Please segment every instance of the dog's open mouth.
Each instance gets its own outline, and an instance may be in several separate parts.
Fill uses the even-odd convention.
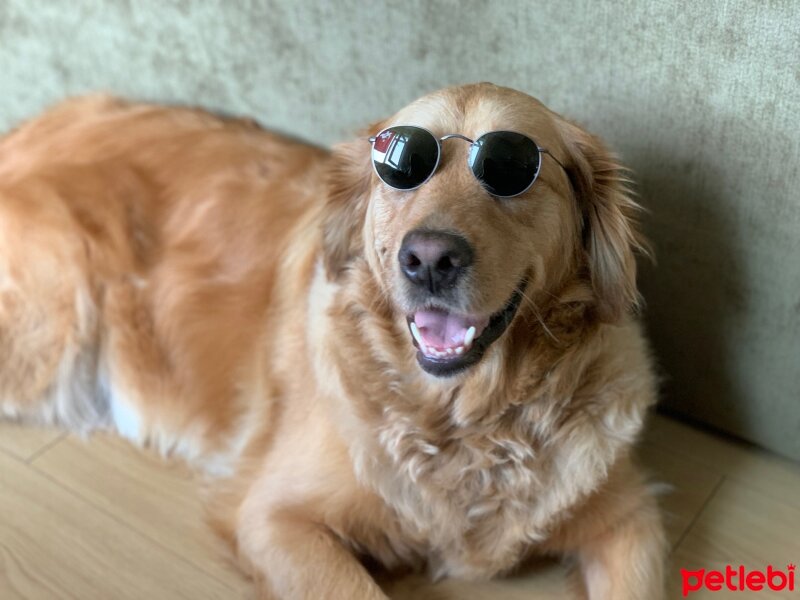
[[[501,310],[488,317],[458,314],[439,308],[430,308],[416,311],[406,318],[417,350],[417,360],[424,371],[436,376],[451,376],[477,363],[491,344],[499,338],[513,320],[522,298],[525,281],[515,291]]]

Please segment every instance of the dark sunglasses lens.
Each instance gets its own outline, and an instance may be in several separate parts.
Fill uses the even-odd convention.
[[[540,166],[541,157],[536,143],[528,137],[518,133],[501,131],[485,134],[473,143],[469,156],[469,166],[475,176],[484,186],[490,194],[502,197],[514,196],[522,193],[530,186],[537,176]]]
[[[386,129],[377,136],[372,148],[372,158],[377,174],[387,185],[400,190],[408,190],[420,186],[433,172],[437,164],[439,153],[438,143],[431,133],[421,128],[410,126],[399,126]]]

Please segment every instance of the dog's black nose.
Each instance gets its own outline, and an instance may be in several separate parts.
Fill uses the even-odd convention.
[[[453,287],[461,276],[473,262],[473,251],[467,240],[462,236],[442,231],[416,230],[408,233],[403,240],[398,256],[399,263],[404,274],[414,284],[425,288],[433,294],[437,294],[441,290]]]

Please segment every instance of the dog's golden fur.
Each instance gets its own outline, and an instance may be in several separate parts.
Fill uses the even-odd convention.
[[[505,573],[533,554],[575,554],[591,600],[657,599],[661,595],[663,535],[655,502],[629,455],[655,390],[647,344],[632,313],[637,303],[634,250],[642,246],[623,171],[600,141],[520,92],[485,84],[449,88],[425,97],[369,131],[400,122],[473,137],[498,128],[526,132],[565,166],[545,155],[539,180],[522,197],[501,201],[486,194],[465,166],[463,142],[446,142],[441,166],[431,181],[412,193],[388,189],[371,171],[368,143],[362,138],[328,152],[269,133],[249,122],[215,117],[201,111],[136,104],[97,96],[67,102],[0,139],[0,416],[59,424],[77,432],[111,427],[135,442],[182,454],[217,477],[211,517],[268,598],[385,598],[357,557],[369,557],[387,569],[426,568],[435,576],[486,578]],[[521,280],[527,282],[521,307],[510,326],[474,367],[452,377],[436,378],[419,368],[405,318],[411,307],[396,259],[404,233],[419,227],[454,230],[471,242],[477,257],[469,283],[452,308],[480,315],[498,312]]]

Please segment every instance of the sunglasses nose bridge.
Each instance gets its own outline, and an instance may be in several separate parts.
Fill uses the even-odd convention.
[[[451,139],[458,139],[469,142],[470,144],[474,144],[474,140],[463,135],[458,133],[449,134],[445,135],[440,138],[440,142],[442,142]]]
[[[475,144],[474,140],[464,135],[456,133],[451,133],[438,138],[439,154],[439,163],[437,167],[437,171],[442,169],[445,158],[445,153],[444,142],[450,140],[455,140],[467,142],[468,145],[467,150],[467,157],[469,160],[469,156]],[[451,149],[449,153],[452,156],[454,152],[460,157],[460,152],[463,147],[459,145],[458,147]]]

